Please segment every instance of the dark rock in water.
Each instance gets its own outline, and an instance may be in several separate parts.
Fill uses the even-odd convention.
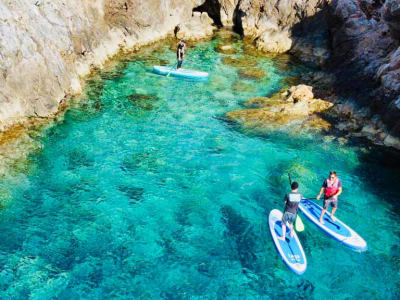
[[[301,83],[301,79],[298,77],[286,77],[286,78],[282,80],[282,84],[290,86],[295,85],[297,85]]]
[[[236,247],[235,246],[236,254],[242,265],[242,267],[246,269],[250,272],[256,272],[262,269],[258,256],[255,254],[263,251],[262,242],[257,234],[254,229],[251,223],[234,210],[231,206],[224,206],[221,210],[223,221],[226,225],[229,238],[235,241]]]
[[[158,107],[159,98],[157,96],[150,94],[151,95],[141,94],[136,94],[136,93],[129,96],[130,101],[135,105],[135,106],[148,111],[152,110]]]
[[[242,68],[238,70],[238,73],[241,78],[248,79],[260,79],[266,77],[267,75],[262,69],[256,68]]]
[[[299,285],[298,283],[297,288],[302,296],[301,298],[307,299],[311,299],[315,288],[313,284],[308,280],[303,280]]]
[[[144,189],[140,187],[126,186],[121,186],[117,188],[122,192],[125,193],[128,198],[130,199],[130,203],[134,204],[139,203],[142,198],[143,193],[144,195]]]
[[[68,169],[73,169],[83,167],[89,167],[93,165],[94,164],[94,160],[88,157],[88,156],[84,150],[76,149],[74,149],[74,150],[68,153]]]

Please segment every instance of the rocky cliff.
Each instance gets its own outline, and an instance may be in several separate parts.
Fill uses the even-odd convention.
[[[173,33],[186,38],[201,38],[212,33],[212,20],[205,14],[193,13],[193,8],[200,5],[202,1],[194,0],[105,0],[82,1],[74,0],[65,1],[20,0],[0,1],[0,129],[31,117],[46,117],[57,112],[61,100],[68,95],[79,93],[81,89],[81,79],[94,68],[100,68],[107,59],[114,55],[121,49],[129,50],[154,41]]]
[[[400,136],[400,38],[400,1],[396,0],[334,0],[329,8],[329,28],[332,38],[332,59],[330,63],[330,68],[337,76],[335,87],[336,92],[358,100],[362,106],[368,106],[371,114],[380,115],[392,134]]]

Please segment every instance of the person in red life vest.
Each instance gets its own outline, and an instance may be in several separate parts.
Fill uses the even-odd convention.
[[[325,180],[317,197],[315,198],[319,201],[323,192],[324,194],[324,203],[320,218],[320,224],[324,224],[323,218],[325,213],[329,206],[332,206],[331,218],[335,223],[336,219],[334,215],[337,209],[338,200],[338,196],[342,193],[342,184],[335,171],[330,171],[329,178]]]

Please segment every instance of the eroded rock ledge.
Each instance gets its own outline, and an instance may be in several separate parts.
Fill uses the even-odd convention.
[[[269,97],[263,97],[251,98],[245,102],[245,106],[250,107],[247,109],[234,111],[226,113],[226,117],[232,121],[236,122],[247,128],[258,130],[266,130],[285,127],[310,128],[321,130],[330,130],[331,124],[318,115],[330,109],[333,105],[331,102],[315,98],[311,87],[306,85],[297,85],[279,92]]]

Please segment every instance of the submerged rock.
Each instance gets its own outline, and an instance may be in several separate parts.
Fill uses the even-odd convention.
[[[283,84],[288,85],[290,86],[299,84],[301,81],[302,80],[298,77],[287,77],[282,80],[282,82]]]
[[[254,67],[258,65],[258,63],[254,58],[248,57],[235,58],[227,56],[222,59],[222,62],[227,65],[235,67]]]
[[[159,103],[159,99],[156,95],[138,94],[137,95],[136,93],[129,96],[130,101],[135,105],[135,106],[148,111],[152,110],[158,107]]]
[[[266,77],[267,75],[262,69],[256,68],[242,68],[238,70],[238,73],[241,78],[248,79],[260,79]]]
[[[215,48],[216,51],[223,54],[236,54],[237,50],[231,45],[217,45]]]
[[[233,84],[232,85],[232,90],[236,92],[242,92],[251,93],[255,92],[255,87],[253,84],[249,83],[239,80],[235,80]]]
[[[247,101],[245,105],[256,105],[260,108],[251,109],[247,109],[229,112],[226,115],[229,119],[242,125],[247,128],[267,129],[290,125],[300,125],[304,127],[308,127],[326,130],[330,128],[330,124],[317,115],[331,108],[333,104],[327,101],[320,99],[314,99],[311,87],[304,85],[298,86],[294,86],[287,90],[278,93],[269,98],[265,97],[252,99]]]

